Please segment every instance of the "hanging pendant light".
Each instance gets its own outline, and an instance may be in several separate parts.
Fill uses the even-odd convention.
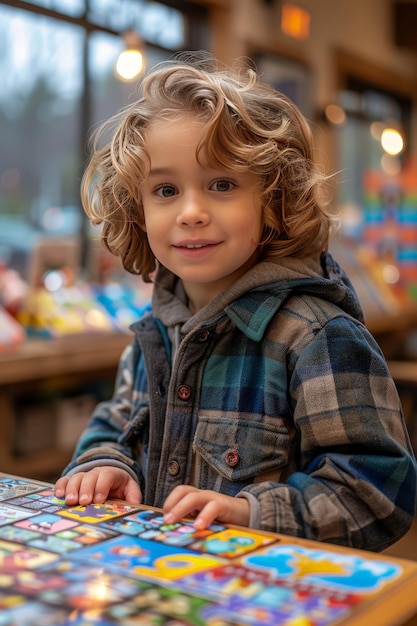
[[[121,80],[128,81],[136,80],[142,73],[145,67],[144,43],[136,31],[134,29],[123,32],[123,39],[125,43],[125,49],[120,53],[116,63],[116,74]]]

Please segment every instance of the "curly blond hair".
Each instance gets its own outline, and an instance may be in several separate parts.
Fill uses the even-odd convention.
[[[205,123],[204,136],[196,156],[202,164],[242,172],[249,171],[258,175],[260,196],[263,202],[263,233],[259,244],[261,258],[292,256],[304,257],[320,253],[327,247],[332,221],[328,195],[322,193],[330,177],[321,172],[313,157],[313,137],[307,121],[292,101],[276,90],[261,81],[253,69],[237,70],[221,65],[210,56],[189,53],[155,66],[140,84],[140,98],[103,124],[94,134],[92,155],[83,177],[81,194],[84,209],[92,224],[102,224],[101,237],[107,249],[121,258],[124,268],[148,281],[156,262],[145,233],[141,189],[150,169],[150,162],[146,144],[147,130],[150,123],[159,118],[174,119],[184,113],[194,113]],[[110,130],[110,139],[105,139]]]

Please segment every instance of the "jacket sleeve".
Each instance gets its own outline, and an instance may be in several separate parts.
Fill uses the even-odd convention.
[[[416,506],[416,462],[406,428],[398,395],[384,358],[376,342],[364,326],[346,318],[336,318],[326,324],[296,356],[289,386],[295,424],[300,438],[299,470],[290,475],[286,484],[267,482],[250,485],[245,488],[250,503],[256,497],[261,528],[290,535],[377,551],[382,550],[400,538],[411,526]]]
[[[141,483],[141,470],[136,460],[137,454],[129,444],[129,433],[133,426],[139,429],[139,422],[147,411],[138,410],[135,425],[130,421],[132,413],[134,392],[134,373],[136,369],[138,358],[138,348],[136,343],[132,343],[123,353],[120,359],[112,399],[98,404],[76,446],[72,460],[64,470],[62,475],[70,475],[82,471],[86,471],[100,465],[113,465],[126,470],[137,480]]]

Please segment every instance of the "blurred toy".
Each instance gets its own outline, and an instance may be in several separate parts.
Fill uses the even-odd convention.
[[[90,333],[114,331],[114,326],[110,317],[104,308],[97,302],[88,286],[81,285],[68,288],[61,288],[55,291],[50,291],[44,288],[39,288],[31,291],[28,295],[24,306],[18,314],[18,319],[25,327],[31,336],[56,337],[69,334],[90,332]]]
[[[103,306],[111,317],[116,327],[121,331],[126,331],[130,325],[139,319],[150,306],[153,285],[144,282],[139,279],[136,285],[134,286],[128,282],[122,284],[113,282],[113,283],[98,286],[93,289],[98,302]]]
[[[0,307],[0,355],[14,351],[17,348],[23,343],[26,337],[24,329],[3,307]]]
[[[28,291],[28,285],[22,278],[17,271],[2,264],[0,264],[0,303],[7,311],[14,316],[22,304]]]
[[[26,297],[25,303],[18,313],[18,319],[24,326],[30,335],[53,337],[76,333],[121,332],[126,332],[130,324],[137,320],[149,306],[151,294],[151,286],[143,284],[145,288],[133,288],[129,283],[121,285],[117,284],[94,286],[79,282],[69,287],[61,286],[53,289],[39,288],[31,290]]]
[[[26,337],[24,329],[15,318],[25,298],[27,291],[27,285],[16,271],[0,263],[0,354],[8,353],[13,351],[23,343]]]

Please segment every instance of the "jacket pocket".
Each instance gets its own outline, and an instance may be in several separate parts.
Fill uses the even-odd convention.
[[[257,477],[256,483],[263,475],[270,477],[276,470],[278,480],[280,470],[288,463],[289,437],[288,431],[282,420],[277,420],[273,423],[269,423],[240,419],[233,419],[221,417],[211,417],[200,416],[196,429],[194,441],[194,452],[200,455],[204,461],[223,477],[231,481],[248,482]]]

